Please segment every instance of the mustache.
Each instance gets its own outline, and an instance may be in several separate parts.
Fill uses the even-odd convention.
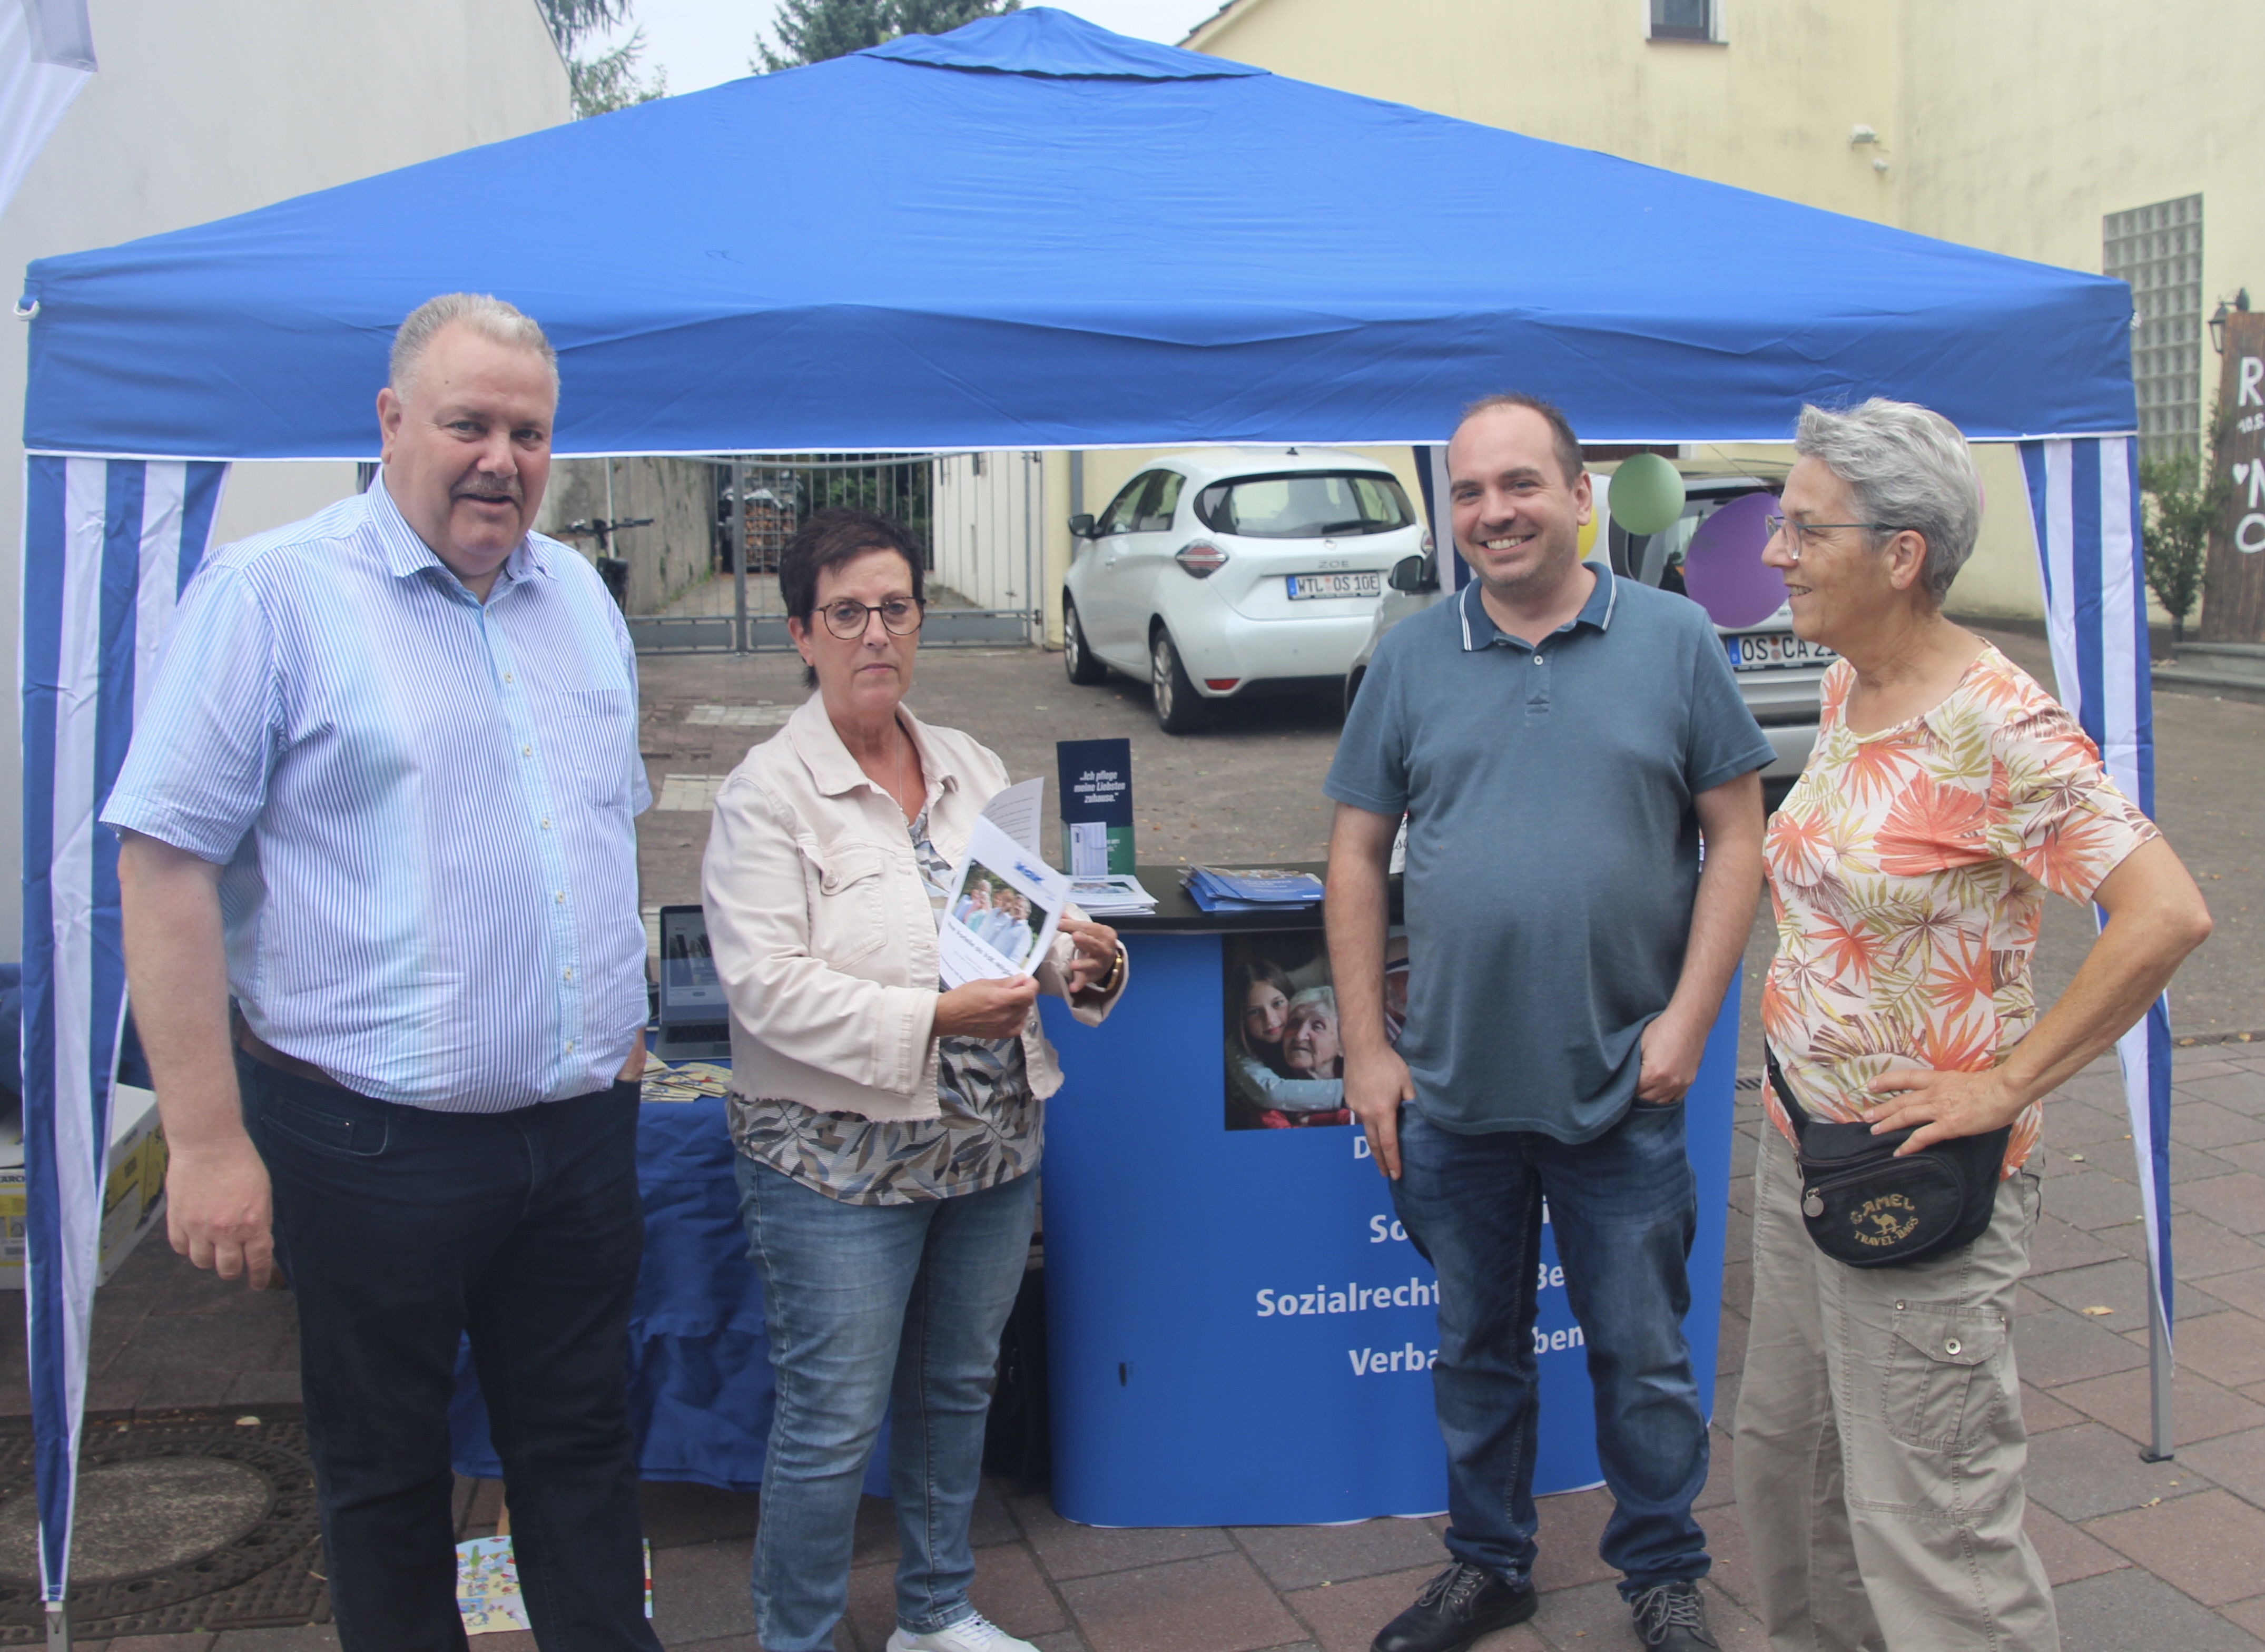
[[[523,502],[523,489],[515,477],[498,483],[484,483],[461,486],[452,491],[452,499],[494,501]]]

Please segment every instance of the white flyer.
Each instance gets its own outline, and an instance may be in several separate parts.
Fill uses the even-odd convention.
[[[1071,874],[1081,878],[1106,877],[1108,873],[1108,826],[1104,821],[1069,823]]]
[[[983,818],[990,820],[1034,859],[1043,855],[1039,840],[1045,781],[1042,775],[1009,787],[994,796],[982,811]]]
[[[1018,843],[987,815],[975,822],[965,856],[954,874],[949,898],[938,919],[940,979],[947,989],[979,979],[1001,979],[1033,972],[1052,942],[1061,909],[1069,899],[1069,877]]]

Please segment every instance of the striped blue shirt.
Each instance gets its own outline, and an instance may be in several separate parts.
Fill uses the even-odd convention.
[[[646,1021],[634,817],[652,802],[638,750],[635,658],[619,613],[594,569],[571,549],[534,535],[510,554],[484,606],[473,599],[401,516],[382,483],[309,519],[228,546],[208,559],[187,590],[104,819],[224,866],[220,886],[231,989],[256,1034],[367,1095],[439,1110],[488,1113],[587,1093],[611,1084]]]

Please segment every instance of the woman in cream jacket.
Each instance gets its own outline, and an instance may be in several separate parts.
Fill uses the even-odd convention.
[[[828,1649],[844,1607],[859,1491],[884,1415],[894,1405],[889,1469],[901,1542],[892,1652],[1031,1652],[969,1605],[971,1518],[999,1339],[1025,1272],[1045,1103],[1062,1076],[1034,1008],[1041,991],[1066,997],[1080,1022],[1098,1022],[1124,988],[1127,964],[1113,930],[1070,913],[1036,974],[940,989],[936,917],[976,818],[1008,778],[997,757],[965,734],[921,724],[902,707],[918,644],[924,557],[901,524],[863,512],[833,510],[809,519],[782,557],[780,581],[791,634],[819,690],[776,737],[752,751],[719,791],[704,863],[703,896],[715,964],[730,1000],[734,1078],[730,1107],[743,1217],[763,1288],[776,1394],[751,1581],[759,1636],[768,1652]]]

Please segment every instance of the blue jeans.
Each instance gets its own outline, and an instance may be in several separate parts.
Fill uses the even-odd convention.
[[[815,1652],[833,1647],[833,1631],[844,1612],[860,1488],[885,1415],[891,1415],[890,1479],[900,1542],[895,1605],[901,1627],[930,1634],[973,1615],[966,1596],[974,1569],[969,1534],[1000,1339],[1025,1273],[1035,1209],[1035,1174],[976,1193],[897,1205],[856,1205],[838,1201],[741,1155],[735,1161],[752,1260],[761,1280],[776,1399],[767,1452],[751,1583],[758,1635],[767,1652]]]
[[[1539,1412],[1533,1332],[1545,1197],[1572,1309],[1584,1332],[1601,1467],[1617,1505],[1599,1543],[1601,1558],[1623,1574],[1623,1597],[1656,1583],[1704,1576],[1711,1565],[1691,1508],[1707,1477],[1709,1446],[1681,1321],[1690,1305],[1686,1263],[1695,1229],[1695,1182],[1685,1153],[1683,1106],[1635,1106],[1615,1127],[1591,1142],[1572,1146],[1536,1132],[1460,1134],[1439,1130],[1412,1106],[1400,1115],[1401,1177],[1391,1185],[1399,1219],[1439,1277],[1439,1355],[1432,1371],[1436,1409],[1449,1457],[1450,1524],[1445,1540],[1453,1555],[1522,1585],[1531,1577],[1538,1520],[1532,1489]]]
[[[505,1477],[518,1570],[538,1645],[553,1652],[659,1652],[644,1613],[644,1574],[634,1441],[626,1414],[627,1328],[645,1233],[636,1178],[637,1085],[497,1114],[445,1113],[385,1103],[237,1059],[247,1129],[271,1176],[276,1247],[299,1306],[302,1393],[339,1641],[349,1652],[453,1652],[467,1644],[455,1599],[449,1410],[461,1341],[469,1335]]]

